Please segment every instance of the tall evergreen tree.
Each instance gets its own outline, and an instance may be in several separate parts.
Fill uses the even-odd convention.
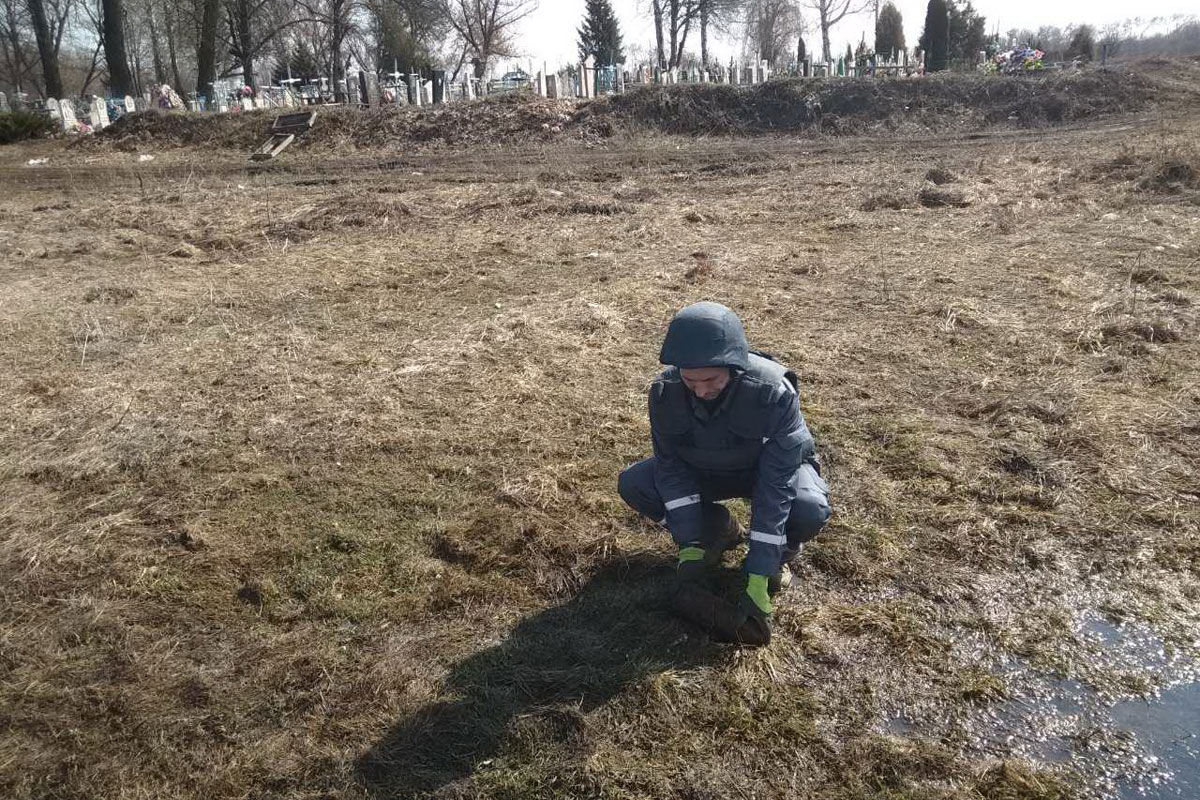
[[[875,30],[875,53],[881,57],[892,58],[894,54],[901,53],[905,50],[905,40],[902,17],[896,6],[890,0],[880,8]]]
[[[986,18],[975,10],[969,0],[961,7],[953,0],[947,0],[947,8],[949,21],[948,34],[948,63],[962,67],[968,67],[975,64],[979,52],[984,50],[987,42],[986,25]]]
[[[579,29],[579,52],[582,60],[589,55],[593,56],[596,66],[612,66],[624,62],[622,39],[616,17],[612,9],[610,0],[587,0],[584,23]]]
[[[926,70],[931,72],[947,70],[949,60],[949,14],[946,0],[929,0],[924,29],[920,42],[921,47],[924,52]]]

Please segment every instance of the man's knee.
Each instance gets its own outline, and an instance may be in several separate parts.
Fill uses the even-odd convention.
[[[638,505],[637,500],[638,496],[635,486],[635,477],[632,465],[624,469],[619,473],[617,486],[619,495],[626,504],[636,509]]]
[[[828,497],[822,492],[812,489],[802,489],[797,492],[786,526],[789,542],[805,542],[816,536],[829,520],[831,513]]]
[[[651,458],[635,463],[621,471],[618,477],[618,492],[625,503],[638,512],[650,516],[659,511],[658,507],[661,503],[658,497],[654,482],[653,463]]]

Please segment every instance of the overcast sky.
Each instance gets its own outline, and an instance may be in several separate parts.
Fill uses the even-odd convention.
[[[1001,33],[1013,28],[1036,28],[1043,25],[1063,26],[1085,22],[1100,26],[1136,15],[1144,19],[1196,12],[1194,0],[1140,0],[1135,4],[1109,0],[975,0],[972,5],[987,17],[989,33],[999,21]],[[577,30],[583,15],[585,0],[537,0],[538,9],[522,22],[520,40],[526,56],[515,61],[523,67],[538,69],[545,60],[552,69],[577,58]],[[637,43],[652,51],[654,36],[649,0],[611,0],[626,43]],[[843,52],[847,43],[857,43],[865,33],[869,42],[873,39],[873,25],[870,13],[848,18],[831,31],[831,42],[835,52]],[[907,42],[911,48],[921,32],[927,0],[894,0],[904,19]],[[715,56],[724,62],[739,48],[737,42],[717,41],[709,45]],[[805,37],[809,50],[819,53],[820,35],[814,21],[815,15],[809,10],[805,15],[811,31]],[[698,32],[694,31],[689,37],[689,49],[699,50]]]

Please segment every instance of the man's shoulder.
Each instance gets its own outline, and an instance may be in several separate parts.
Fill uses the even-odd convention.
[[[678,367],[668,366],[663,370],[651,381],[651,385],[666,383],[681,383],[682,381]]]

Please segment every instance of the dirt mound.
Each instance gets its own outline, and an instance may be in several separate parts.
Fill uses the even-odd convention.
[[[124,116],[92,137],[80,139],[79,146],[95,145],[110,146],[124,150],[135,150],[142,146],[186,146],[248,149],[261,144],[275,115],[272,111],[259,111],[234,114],[204,114],[152,110]]]
[[[421,146],[489,144],[557,139],[565,136],[595,138],[606,134],[604,123],[580,123],[572,119],[575,106],[572,101],[544,99],[515,93],[473,102],[423,108],[395,106],[375,109],[341,108],[320,109],[316,125],[293,145],[294,151],[307,148],[347,150]],[[238,149],[255,147],[268,135],[270,123],[278,111],[264,111],[221,115],[150,111],[123,117],[93,139],[98,144],[129,150],[151,142],[156,146],[213,146]]]
[[[835,79],[820,78],[774,81],[747,89],[718,85],[683,86],[636,91],[587,106],[580,116],[611,117],[615,123],[683,134],[741,134],[813,130],[836,134],[888,130],[930,131],[980,128],[1000,124],[1034,127],[1083,119],[1107,113],[1141,110],[1157,97],[1158,84],[1136,72],[1090,70],[1039,77],[1010,77],[945,74],[917,80]]]
[[[942,75],[921,79],[796,79],[775,81],[746,88],[712,84],[646,88],[588,103],[515,94],[431,108],[393,107],[366,110],[355,108],[322,109],[316,126],[293,146],[293,150],[383,150],[570,140],[596,142],[619,132],[737,135],[812,131],[832,135],[887,131],[915,132],[971,130],[1000,125],[1039,127],[1118,112],[1137,111],[1158,100],[1178,101],[1180,92],[1133,70],[1089,70],[1036,77]],[[248,149],[258,145],[267,134],[273,111],[215,115],[152,111],[123,118],[81,146],[109,146],[129,150],[153,143],[154,147],[195,146]]]

